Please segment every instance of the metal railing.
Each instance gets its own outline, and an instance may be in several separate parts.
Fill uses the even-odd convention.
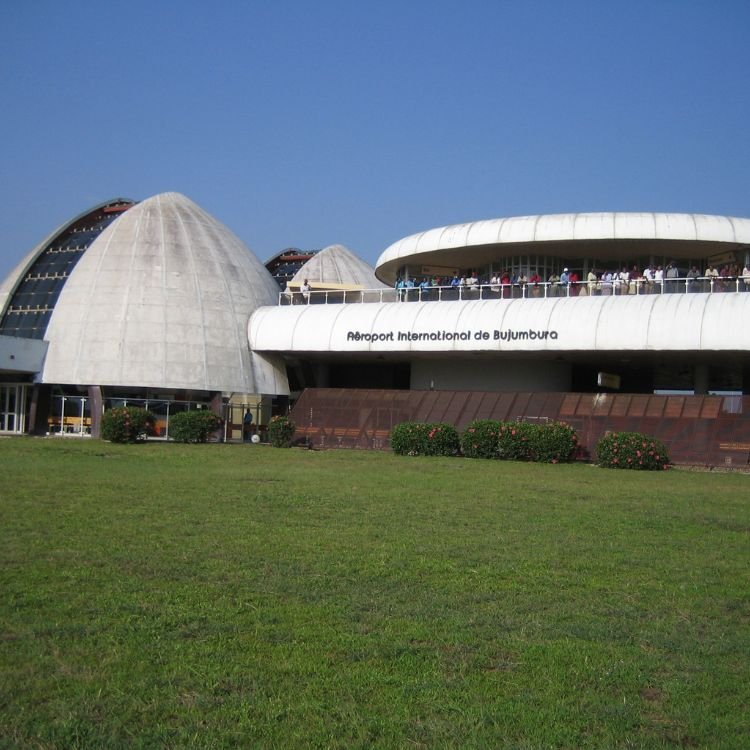
[[[462,300],[526,299],[572,297],[702,293],[706,294],[750,292],[750,277],[707,277],[703,276],[650,280],[643,278],[628,280],[621,279],[569,282],[544,282],[517,284],[483,284],[370,289],[366,290],[312,290],[308,292],[284,291],[279,293],[279,305],[332,304],[447,301]]]

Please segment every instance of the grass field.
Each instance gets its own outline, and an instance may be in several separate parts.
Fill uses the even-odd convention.
[[[750,476],[677,471],[657,473],[615,472],[584,465],[531,465],[461,459],[404,458],[374,452],[277,450],[263,446],[112,445],[86,439],[1,439],[2,481],[0,491],[0,748],[743,748],[750,746]]]

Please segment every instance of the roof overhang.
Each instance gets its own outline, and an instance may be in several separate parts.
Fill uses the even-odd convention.
[[[393,244],[382,253],[376,264],[376,274],[382,281],[393,283],[400,268],[433,265],[466,268],[485,265],[514,255],[539,254],[555,257],[586,257],[604,260],[628,256],[660,254],[676,258],[701,258],[744,247],[750,247],[750,219],[696,214],[640,213],[616,213],[616,212],[540,215],[496,219],[446,226],[411,235]]]
[[[0,336],[0,372],[18,374],[35,375],[41,372],[48,347],[47,341],[9,336]]]

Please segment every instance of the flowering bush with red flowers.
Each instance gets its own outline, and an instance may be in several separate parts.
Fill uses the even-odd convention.
[[[534,460],[532,441],[537,425],[520,422],[503,422],[499,424],[498,457],[507,460],[524,460],[529,461]]]
[[[530,450],[532,455],[532,460],[536,462],[553,463],[568,462],[574,459],[579,446],[577,434],[571,426],[561,422],[550,422],[548,423],[528,425],[532,429],[529,435]]]
[[[652,437],[639,433],[613,432],[604,436],[597,444],[596,451],[598,465],[603,467],[639,470],[661,470],[668,469],[670,464],[666,449],[663,443]]]
[[[393,427],[390,439],[391,446],[394,452],[400,455],[452,456],[459,452],[460,444],[458,433],[452,425],[444,423],[426,423],[404,422]]]
[[[155,416],[146,409],[139,407],[124,406],[110,409],[104,412],[102,419],[102,427],[101,434],[103,439],[118,443],[133,443],[147,439],[148,434],[152,434],[155,422]]]
[[[496,420],[474,420],[461,435],[461,449],[464,456],[470,458],[497,458],[499,450],[500,422]]]
[[[578,439],[575,430],[567,424],[559,422],[542,423],[508,422],[498,422],[490,420],[481,420],[471,424],[462,437],[462,447],[464,455],[468,457],[497,458],[509,460],[521,460],[550,463],[568,462],[574,459],[578,449]]]

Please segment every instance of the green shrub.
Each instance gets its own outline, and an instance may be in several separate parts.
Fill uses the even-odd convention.
[[[390,439],[390,444],[393,451],[399,455],[421,455],[423,452],[426,433],[426,425],[422,423],[408,422],[403,422],[394,426],[391,432]]]
[[[453,456],[459,452],[460,444],[458,433],[453,425],[442,423],[425,423],[405,422],[397,425],[392,429],[390,441],[392,449],[399,455]]]
[[[666,448],[663,443],[654,438],[640,433],[613,432],[606,435],[598,442],[596,449],[598,465],[602,467],[641,470],[663,470],[669,467],[669,460]]]
[[[102,417],[102,427],[101,434],[103,439],[117,443],[133,443],[144,440],[153,432],[155,421],[154,415],[146,409],[139,407],[123,406],[125,407],[115,407],[105,411]]]
[[[453,456],[458,454],[460,449],[460,442],[458,433],[453,425],[445,423],[435,423],[426,425],[430,428],[428,431],[425,451],[425,455],[448,456]]]
[[[294,422],[286,416],[277,415],[271,418],[268,428],[268,440],[271,445],[278,448],[287,448],[291,446],[292,441],[296,428]]]
[[[529,461],[533,459],[532,437],[537,425],[520,422],[513,423],[501,422],[499,426],[498,453],[498,458],[509,460],[520,460]]]
[[[536,462],[553,463],[572,461],[578,448],[578,439],[575,430],[567,424],[558,422],[551,422],[542,424],[530,424],[529,441],[532,460]]]
[[[177,442],[188,443],[204,443],[222,426],[223,420],[217,415],[208,409],[197,409],[177,413],[170,417],[169,426],[169,436]]]
[[[498,458],[499,450],[500,422],[496,420],[474,420],[461,435],[461,449],[464,456],[471,458]]]

